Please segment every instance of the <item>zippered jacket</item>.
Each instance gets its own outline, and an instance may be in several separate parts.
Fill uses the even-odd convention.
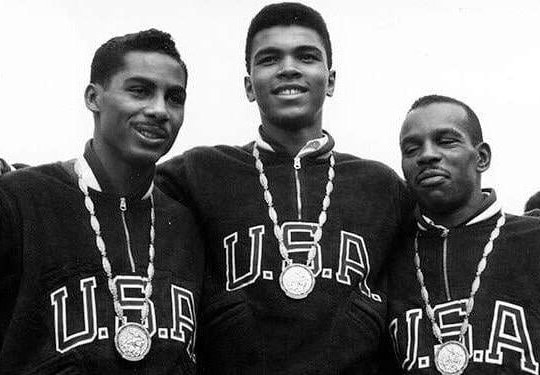
[[[155,250],[153,287],[147,325],[152,337],[151,349],[142,361],[133,363],[122,359],[115,349],[114,338],[117,321],[111,295],[87,209],[73,169],[74,161],[27,168],[0,177],[0,374],[192,374],[195,369],[193,349],[196,338],[196,325],[204,259],[200,236],[193,217],[188,209],[167,197],[157,188],[153,189],[155,205]],[[91,180],[87,182],[106,248],[121,306],[128,321],[140,323],[141,311],[147,278],[150,213],[150,199],[138,197],[122,197],[92,189]],[[82,176],[94,176],[87,165]]]
[[[539,374],[540,346],[540,305],[538,295],[540,288],[540,223],[538,219],[505,214],[506,220],[493,244],[493,250],[487,257],[485,270],[481,273],[479,288],[474,298],[474,303],[464,341],[469,354],[469,363],[463,374]],[[459,340],[459,332],[466,310],[466,304],[485,247],[501,215],[501,209],[492,190],[486,190],[488,195],[482,210],[463,224],[452,228],[446,228],[418,215],[418,249],[422,274],[436,321],[442,331],[443,341]],[[408,374],[439,374],[434,363],[434,347],[439,344],[433,333],[431,322],[427,315],[414,263],[414,238],[410,237],[389,270],[389,328],[400,367]]]
[[[386,280],[383,273],[385,263],[395,244],[402,218],[405,193],[403,183],[391,169],[380,163],[335,152],[335,176],[327,216],[312,267],[316,280],[313,290],[305,299],[292,299],[280,288],[279,277],[284,264],[274,232],[252,152],[254,142],[242,147],[219,146],[196,148],[159,166],[157,183],[167,193],[191,207],[200,222],[208,250],[201,320],[199,365],[203,374],[374,374],[379,366],[379,343],[383,335],[386,312]],[[328,134],[321,138],[310,142],[294,157],[288,155],[276,145],[263,138],[256,141],[289,256],[296,263],[306,264],[307,254],[314,245],[314,236],[322,206],[328,178],[329,154],[335,142]]]

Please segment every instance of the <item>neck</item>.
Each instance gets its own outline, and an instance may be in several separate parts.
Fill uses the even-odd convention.
[[[443,212],[430,210],[421,207],[421,211],[425,212],[425,215],[439,225],[442,225],[447,228],[455,227],[468,221],[477,215],[482,206],[485,197],[480,190],[478,193],[473,195],[469,201],[464,205],[452,210],[448,210]]]
[[[149,187],[153,179],[155,168],[155,164],[141,165],[135,165],[128,163],[121,158],[114,154],[114,152],[108,148],[103,146],[100,141],[94,141],[93,145],[96,157],[99,159],[103,168],[102,172],[106,174],[110,187],[116,195],[127,196],[137,194]],[[99,176],[95,176],[97,177],[99,183]]]
[[[274,141],[278,143],[286,150],[287,154],[293,156],[297,154],[305,145],[309,141],[323,136],[321,125],[316,126],[290,130],[281,128],[274,125],[263,123],[263,128],[267,135]]]

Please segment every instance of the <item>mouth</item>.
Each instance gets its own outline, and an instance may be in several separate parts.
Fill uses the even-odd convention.
[[[303,94],[309,90],[305,87],[300,85],[280,85],[272,91],[272,95],[273,94],[280,97],[294,97]]]
[[[132,127],[138,135],[145,140],[149,142],[161,142],[168,139],[168,132],[158,125],[147,123],[137,123]]]
[[[428,169],[421,172],[415,179],[417,185],[425,187],[430,187],[439,185],[443,183],[450,178],[449,174],[445,171],[437,169]]]

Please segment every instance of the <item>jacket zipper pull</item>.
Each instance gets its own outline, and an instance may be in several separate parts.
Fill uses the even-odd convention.
[[[294,163],[293,165],[296,170],[297,170],[301,169],[301,161],[299,157],[295,157],[294,159]]]
[[[120,200],[120,209],[122,212],[126,212],[127,208],[126,201],[125,197],[121,197]]]

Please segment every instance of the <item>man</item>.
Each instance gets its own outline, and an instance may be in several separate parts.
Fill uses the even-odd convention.
[[[538,217],[540,216],[540,191],[531,196],[527,201],[525,205],[524,211],[524,215]]]
[[[247,36],[245,89],[249,101],[257,103],[262,123],[258,140],[242,147],[224,146],[197,148],[165,163],[160,170],[161,184],[168,193],[195,209],[203,230],[208,250],[201,329],[199,363],[203,374],[374,374],[378,367],[378,344],[383,335],[386,306],[386,284],[382,268],[395,240],[401,221],[404,186],[394,172],[382,164],[335,152],[333,138],[322,129],[323,100],[334,92],[335,73],[332,69],[332,50],[326,25],[319,13],[309,7],[295,3],[281,3],[266,6],[252,20]]]
[[[0,179],[0,352],[0,374],[34,373],[39,374],[79,373],[92,374],[133,374],[193,373],[196,330],[196,311],[202,279],[203,261],[201,243],[190,211],[166,196],[152,184],[155,164],[171,147],[183,120],[187,70],[169,34],[153,29],[110,39],[96,51],[92,64],[90,83],[85,92],[86,105],[94,117],[94,138],[87,143],[83,156],[75,160],[27,168],[7,174]]]
[[[540,229],[536,219],[504,214],[493,189],[481,189],[481,175],[490,167],[491,153],[489,145],[484,142],[479,120],[469,106],[453,98],[434,95],[421,98],[413,104],[404,121],[400,135],[403,173],[418,202],[416,234],[411,237],[389,270],[389,328],[400,365],[404,372],[412,374],[538,374],[540,354],[540,312],[538,308]]]

